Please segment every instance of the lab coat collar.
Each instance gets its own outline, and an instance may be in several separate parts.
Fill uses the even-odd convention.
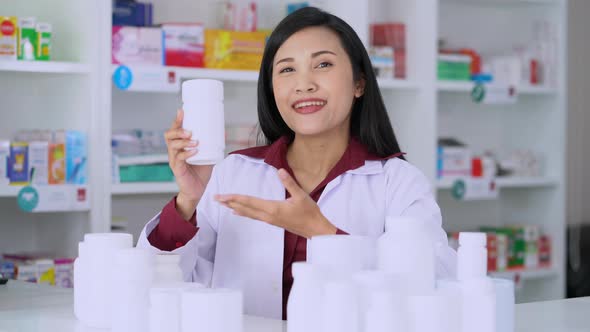
[[[369,152],[365,145],[359,142],[355,137],[351,137],[349,144],[341,160],[336,167],[342,168],[342,173],[359,174],[369,175],[382,173],[384,161],[401,156],[404,153],[398,153],[385,157],[380,157]],[[235,154],[253,162],[260,163],[264,163],[277,169],[289,167],[286,163],[286,155],[289,143],[291,143],[288,137],[283,136],[270,145],[254,147],[233,152],[230,154]]]

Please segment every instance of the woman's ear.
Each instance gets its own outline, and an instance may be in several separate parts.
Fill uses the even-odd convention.
[[[360,79],[355,83],[355,92],[354,94],[356,98],[359,98],[364,95],[365,88],[366,84],[366,81],[363,74]]]

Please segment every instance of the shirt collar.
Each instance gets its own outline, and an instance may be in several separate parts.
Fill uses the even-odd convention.
[[[398,153],[385,157],[380,157],[369,152],[367,148],[355,138],[352,136],[344,153],[341,158],[330,172],[332,176],[337,176],[351,170],[356,170],[366,165],[372,165],[371,169],[376,166],[381,170],[382,167],[381,162],[377,163],[370,163],[370,161],[383,161],[401,156],[404,153]],[[250,148],[233,152],[231,154],[241,155],[255,159],[263,160],[267,164],[277,169],[284,168],[291,173],[290,168],[287,162],[287,151],[290,141],[288,137],[283,136],[270,145]]]

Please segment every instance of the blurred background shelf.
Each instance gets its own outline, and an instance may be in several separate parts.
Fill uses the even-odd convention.
[[[0,61],[0,71],[13,72],[38,73],[70,74],[87,74],[91,72],[92,66],[86,64],[69,62],[45,61]]]
[[[439,92],[461,92],[470,93],[474,86],[474,82],[464,81],[437,81],[437,88]],[[530,95],[551,95],[557,93],[557,91],[555,88],[542,86],[524,85],[516,86],[517,93],[521,94]]]
[[[506,177],[504,178],[496,178],[496,182],[500,189],[519,188],[529,188],[550,187],[555,186],[559,184],[559,180],[549,177]],[[455,180],[450,179],[444,179],[440,180],[437,180],[437,189],[442,190],[448,190],[452,189]]]
[[[178,193],[178,187],[175,182],[170,183],[162,182],[148,182],[144,183],[130,183],[112,184],[112,195],[131,195],[154,194],[159,194]]]

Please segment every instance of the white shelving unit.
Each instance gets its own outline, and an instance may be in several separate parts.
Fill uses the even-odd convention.
[[[103,204],[105,195],[110,195],[106,190],[103,179],[110,174],[108,169],[103,171],[101,162],[109,152],[110,117],[103,106],[109,81],[109,73],[104,71],[104,64],[109,64],[110,32],[110,7],[102,0],[77,1],[73,0],[59,0],[48,2],[41,0],[28,0],[22,1],[0,0],[3,15],[12,15],[20,17],[35,17],[40,21],[51,23],[53,27],[52,40],[52,61],[43,62],[21,61],[0,61],[0,99],[2,103],[2,120],[0,124],[0,138],[10,140],[19,129],[47,129],[51,130],[70,129],[87,132],[89,145],[88,156],[89,185],[86,194],[90,201],[90,211],[80,211],[41,213],[26,213],[19,210],[15,198],[21,187],[0,185],[0,206],[2,213],[0,220],[0,252],[50,252],[61,256],[72,257],[77,254],[77,243],[85,233],[102,231],[108,228],[104,212],[109,206]]]
[[[565,82],[566,0],[374,0],[351,2],[324,0],[323,8],[347,20],[368,46],[369,24],[375,22],[402,22],[406,24],[407,80],[379,80],[392,123],[408,160],[421,169],[437,189],[437,196],[443,215],[445,229],[452,231],[476,229],[480,226],[501,226],[511,223],[538,225],[553,239],[553,265],[550,269],[519,273],[526,281],[518,297],[519,301],[560,298],[564,296],[565,280],[565,121],[566,117]],[[0,100],[12,110],[10,121],[0,121],[1,136],[9,136],[18,128],[71,128],[88,131],[90,139],[90,191],[92,203],[90,213],[43,215],[25,215],[15,210],[13,199],[15,188],[0,188],[0,207],[4,211],[0,226],[0,248],[63,250],[73,252],[81,234],[86,231],[109,231],[113,218],[137,236],[141,227],[177,192],[176,184],[165,183],[111,184],[111,164],[110,136],[113,131],[136,128],[160,130],[168,128],[180,103],[178,86],[163,93],[122,91],[112,86],[110,76],[117,67],[110,64],[111,2],[99,0],[58,0],[47,3],[41,0],[0,1],[4,15],[36,16],[54,24],[55,56],[59,63],[0,63]],[[441,38],[458,47],[470,47],[487,54],[510,51],[515,44],[527,43],[532,37],[531,23],[540,18],[556,25],[558,39],[556,80],[552,86],[517,86],[520,98],[512,105],[475,105],[469,98],[474,83],[437,81],[437,41]],[[453,182],[436,179],[437,139],[443,136],[457,137],[475,149],[532,149],[545,154],[544,174],[537,178],[504,178],[496,180],[501,189],[499,198],[491,201],[462,202],[454,200],[449,192]],[[256,106],[257,72],[173,67],[149,70],[175,71],[176,78],[211,78],[225,81],[225,110],[227,124],[253,124],[257,121]],[[153,0],[155,22],[203,22],[206,27],[216,27],[217,19],[210,1],[198,0]],[[286,1],[259,0],[259,26],[270,29],[285,15]],[[29,98],[22,98],[22,93],[32,86],[36,92]],[[2,234],[11,234],[7,241]],[[25,218],[29,223],[18,223]]]
[[[541,178],[527,177],[508,177],[506,178],[496,178],[496,183],[500,189],[522,189],[531,188],[554,187],[560,185],[557,179],[542,177]],[[437,189],[442,190],[451,189],[455,180],[445,179],[437,180],[436,187],[437,185]]]
[[[34,61],[0,61],[0,72],[4,71],[7,72],[24,72],[40,74],[41,73],[68,74],[90,74],[92,69],[90,65],[81,63],[52,61],[48,62]]]
[[[132,183],[112,184],[112,195],[131,195],[154,194],[173,194],[178,192],[178,186],[174,183],[170,183],[164,182],[160,183],[156,182],[149,182],[145,183]]]
[[[451,92],[470,93],[474,87],[475,84],[473,82],[459,81],[437,81],[437,87],[438,91],[443,92]],[[518,94],[529,95],[554,95],[558,92],[555,88],[540,86],[524,85],[520,85],[515,87]]]

